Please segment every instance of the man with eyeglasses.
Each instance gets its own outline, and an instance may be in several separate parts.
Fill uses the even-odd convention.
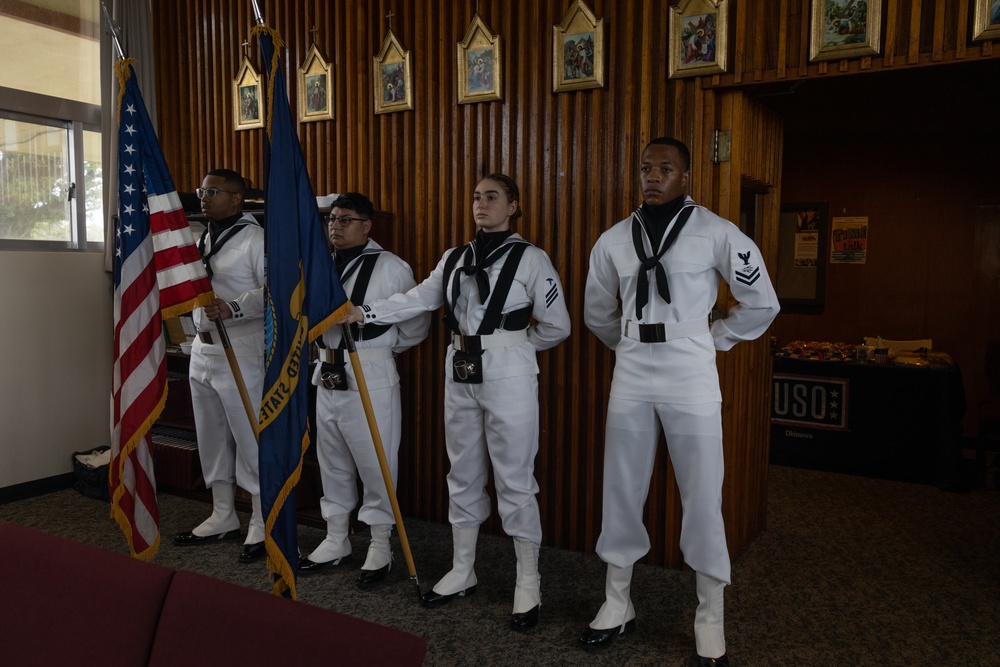
[[[349,563],[353,552],[348,538],[350,514],[358,504],[357,477],[363,482],[364,496],[357,518],[370,526],[371,542],[356,585],[365,590],[383,581],[391,566],[390,538],[394,517],[353,371],[339,326],[329,329],[318,342],[318,360],[311,379],[317,387],[317,452],[324,494],[320,502],[322,514],[327,523],[327,537],[307,556],[299,560],[299,573],[306,574]],[[353,303],[364,303],[407,291],[416,284],[410,266],[369,238],[374,210],[371,200],[359,193],[347,193],[336,198],[327,221],[327,234],[333,248],[335,264],[342,285]],[[351,327],[393,483],[398,481],[398,454],[401,437],[401,404],[399,378],[393,356],[421,342],[428,333],[430,312],[394,325]]]
[[[212,491],[213,510],[209,518],[193,529],[176,535],[173,543],[184,546],[202,544],[240,536],[240,523],[234,500],[236,484],[252,495],[252,513],[246,539],[238,559],[243,564],[263,558],[265,537],[259,490],[258,448],[254,429],[246,412],[215,323],[217,317],[223,321],[252,405],[260,405],[264,375],[264,232],[252,215],[242,213],[246,184],[240,174],[227,168],[209,171],[196,193],[208,224],[199,241],[199,248],[216,296],[213,303],[194,312],[193,320],[198,333],[192,346],[189,379],[200,459],[205,483]]]

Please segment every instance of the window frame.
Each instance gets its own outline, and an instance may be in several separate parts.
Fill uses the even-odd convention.
[[[91,131],[103,135],[101,106],[0,86],[0,116],[6,119],[67,129],[71,182],[76,184],[71,212],[71,241],[0,239],[0,251],[16,250],[27,251],[63,251],[104,252],[104,239],[87,239],[86,200],[84,179],[84,131]]]

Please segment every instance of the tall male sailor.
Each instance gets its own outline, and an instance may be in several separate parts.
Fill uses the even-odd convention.
[[[639,176],[644,202],[633,214],[601,235],[592,251],[585,298],[585,323],[615,354],[615,367],[608,406],[605,445],[602,531],[595,550],[607,564],[606,600],[578,643],[586,648],[606,647],[617,636],[635,629],[635,612],[629,594],[633,565],[651,547],[642,517],[661,426],[664,431],[682,502],[680,546],[686,563],[695,571],[699,603],[695,618],[695,644],[701,665],[727,665],[723,628],[723,588],[730,583],[730,564],[721,509],[723,466],[720,388],[715,353],[763,334],[779,311],[778,301],[756,245],[734,225],[685,197],[689,179],[690,155],[684,143],[670,138],[654,139],[642,153]],[[723,278],[738,303],[723,320],[707,323]]]
[[[250,563],[264,556],[264,525],[260,501],[257,441],[214,322],[217,316],[223,320],[252,406],[260,406],[264,373],[264,231],[251,215],[241,213],[246,189],[244,178],[228,168],[209,171],[197,193],[208,225],[198,244],[217,298],[212,304],[194,312],[193,318],[198,334],[193,344],[189,375],[199,454],[205,483],[212,491],[213,512],[202,524],[173,538],[176,545],[193,545],[240,535],[240,522],[235,510],[234,497],[237,484],[252,496],[252,513],[245,542],[239,556],[239,562]]]

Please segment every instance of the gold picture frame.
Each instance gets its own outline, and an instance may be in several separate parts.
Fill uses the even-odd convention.
[[[402,49],[393,32],[389,29],[382,44],[379,54],[373,58],[374,63],[373,76],[373,89],[376,114],[389,113],[413,109],[412,73],[410,51]]]
[[[975,0],[973,19],[973,41],[978,41],[1000,39],[1000,0]]]
[[[298,72],[298,109],[300,122],[309,122],[325,120],[330,120],[334,119],[333,96],[333,83],[331,67],[321,55],[315,42],[310,48],[304,61]]]
[[[553,93],[604,87],[604,39],[603,19],[597,19],[583,0],[574,0],[560,24],[553,26]]]
[[[493,34],[477,13],[469,27],[462,42],[457,43],[457,69],[458,103],[463,104],[502,100],[502,44],[500,36]]]
[[[878,54],[881,49],[881,0],[862,1],[858,3],[826,0],[812,0],[811,9],[810,40],[810,61],[833,60]]]
[[[264,110],[262,102],[262,91],[260,75],[256,71],[248,58],[244,56],[239,72],[233,82],[233,109],[234,125],[236,130],[244,130],[264,127]]]
[[[728,0],[682,0],[679,4],[670,8],[668,55],[669,79],[722,73],[726,71],[728,59]]]

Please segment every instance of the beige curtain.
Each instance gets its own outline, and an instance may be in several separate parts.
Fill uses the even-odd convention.
[[[105,271],[112,272],[114,264],[114,222],[117,211],[117,168],[117,100],[119,85],[112,69],[112,64],[120,58],[109,27],[105,22],[102,38],[102,132],[103,141],[104,208],[106,212],[105,233]],[[140,90],[154,128],[157,124],[153,51],[150,0],[102,0],[119,30],[118,36],[121,48],[125,56],[133,59]]]

